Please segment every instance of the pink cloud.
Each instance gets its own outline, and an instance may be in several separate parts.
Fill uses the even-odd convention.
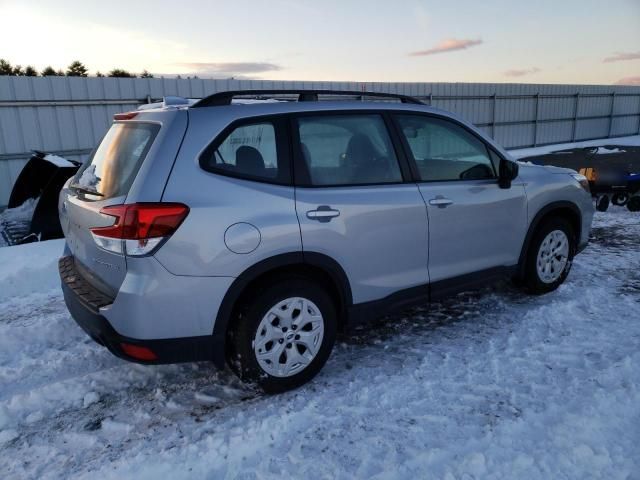
[[[188,63],[181,63],[177,65],[188,68],[199,74],[216,74],[223,75],[246,74],[258,73],[262,72],[283,70],[281,66],[276,64],[264,62],[192,62]]]
[[[612,56],[608,57],[603,60],[604,63],[608,63],[620,61],[626,61],[640,59],[640,51],[635,52],[617,52]]]
[[[533,74],[537,73],[541,71],[540,69],[536,67],[531,67],[533,68],[525,69],[514,69],[508,70],[504,72],[504,75],[510,77],[519,77],[524,76],[529,74]]]
[[[626,77],[621,79],[614,83],[617,85],[627,85],[640,86],[640,76],[633,76],[631,77]]]
[[[410,51],[409,56],[424,56],[433,54],[466,49],[483,43],[482,39],[456,39],[455,38],[443,40],[434,47],[426,50],[411,52]]]

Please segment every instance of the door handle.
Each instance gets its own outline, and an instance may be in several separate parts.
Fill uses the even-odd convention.
[[[449,205],[454,203],[452,200],[441,196],[436,196],[438,197],[429,200],[429,204],[432,205],[440,207],[438,208],[443,208]]]
[[[328,206],[324,205],[319,207],[315,210],[307,211],[306,215],[309,219],[318,221],[324,223],[329,222],[331,219],[340,215],[340,211],[333,209]]]

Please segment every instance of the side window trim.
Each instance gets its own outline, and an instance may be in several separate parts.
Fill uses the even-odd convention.
[[[389,110],[354,109],[352,110],[331,110],[296,112],[288,114],[288,120],[287,124],[290,141],[291,166],[293,173],[293,182],[295,186],[307,188],[345,188],[375,186],[390,186],[408,183],[414,183],[410,162],[401,143],[401,137],[396,130],[395,123]],[[341,115],[379,115],[383,121],[401,173],[402,180],[398,182],[348,184],[330,185],[312,185],[310,174],[302,153],[301,142],[299,132],[298,119],[306,117],[335,116]]]
[[[263,115],[239,119],[232,122],[223,129],[202,151],[198,156],[198,160],[200,168],[208,173],[262,183],[291,186],[293,185],[293,174],[290,150],[290,134],[286,114],[279,114],[277,115]],[[276,154],[278,162],[278,176],[274,179],[253,176],[220,169],[212,168],[207,165],[208,159],[212,157],[217,151],[219,147],[227,138],[232,132],[238,128],[262,123],[269,123],[273,126],[276,142]]]
[[[403,133],[400,125],[396,116],[404,114],[405,112],[391,111],[387,113],[393,132],[393,140],[397,143],[397,147],[402,153],[402,157],[406,163],[409,173],[408,177],[404,179],[415,183],[421,182],[419,171],[408,142]],[[418,113],[415,115],[422,115]]]
[[[465,125],[449,117],[435,114],[411,111],[396,111],[390,112],[391,119],[398,136],[399,141],[405,157],[411,170],[413,181],[419,183],[465,182],[498,182],[498,175],[490,152],[495,152],[499,159],[503,157],[480,136]],[[491,167],[494,172],[494,178],[490,179],[456,179],[434,180],[423,180],[419,172],[417,164],[407,140],[403,133],[397,116],[410,116],[423,117],[429,119],[434,119],[448,122],[462,129],[480,142],[486,150]]]
[[[401,140],[402,134],[397,129],[395,123],[392,118],[392,112],[388,111],[381,112],[398,162],[400,167],[403,180],[403,183],[413,183],[413,173],[411,169],[411,165],[404,149],[401,144]]]
[[[287,124],[291,141],[290,144],[290,149],[293,168],[293,182],[295,187],[312,187],[309,170],[303,157],[297,119],[298,119],[300,115],[289,114]]]

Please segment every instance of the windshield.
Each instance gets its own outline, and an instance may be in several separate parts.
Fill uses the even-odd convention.
[[[114,197],[127,194],[144,159],[160,127],[159,125],[146,123],[115,123],[110,129],[91,158],[80,170],[70,186],[77,189],[90,196],[102,199]]]

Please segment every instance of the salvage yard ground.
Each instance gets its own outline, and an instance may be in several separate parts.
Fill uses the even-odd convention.
[[[62,240],[0,249],[0,478],[276,478],[575,478],[640,479],[640,215],[615,207],[595,217],[592,242],[577,259],[567,282],[548,296],[530,297],[507,284],[408,312],[342,338],[325,368],[312,384],[280,396],[264,396],[244,387],[229,372],[217,372],[207,363],[166,366],[140,366],[121,361],[87,338],[68,315],[57,282],[56,259],[62,248]]]

